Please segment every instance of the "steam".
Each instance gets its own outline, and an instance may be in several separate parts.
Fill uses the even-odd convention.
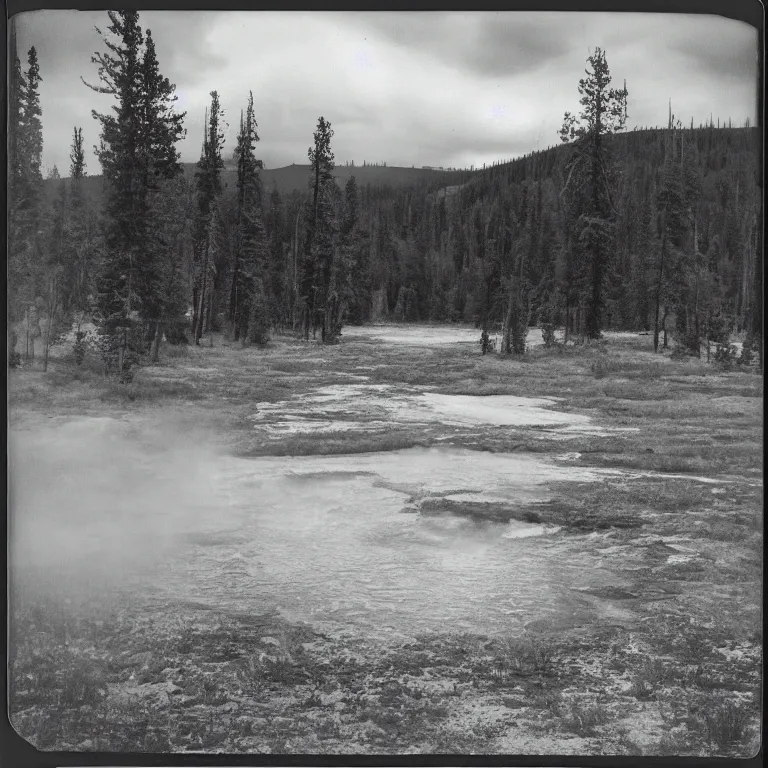
[[[65,612],[150,603],[162,611],[189,600],[222,611],[257,613],[279,610],[285,617],[320,624],[328,630],[356,628],[367,633],[430,631],[449,624],[501,631],[558,604],[560,589],[551,590],[552,563],[541,555],[533,533],[551,533],[542,526],[509,526],[442,515],[402,514],[421,499],[533,502],[541,497],[550,481],[584,478],[583,469],[549,463],[534,455],[487,453],[455,448],[410,449],[383,453],[330,456],[235,458],[217,449],[212,437],[155,412],[128,421],[115,418],[83,418],[62,424],[54,420],[10,432],[10,527],[11,606],[28,606],[53,600]]]
[[[9,560],[12,584],[18,588],[93,595],[102,594],[160,570],[181,537],[196,529],[220,503],[210,481],[209,469],[216,456],[215,451],[196,441],[168,419],[136,428],[114,418],[89,418],[40,429],[9,432]]]

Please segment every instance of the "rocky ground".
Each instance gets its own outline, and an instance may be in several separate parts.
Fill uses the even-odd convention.
[[[33,436],[85,416],[118,418],[137,431],[161,422],[193,444],[203,442],[234,457],[350,455],[436,446],[537,457],[574,475],[547,477],[541,497],[515,499],[485,487],[472,497],[445,487],[411,496],[410,512],[543,526],[558,533],[538,539],[543,558],[552,547],[560,579],[572,586],[572,608],[527,622],[524,631],[469,633],[450,628],[385,640],[288,619],[279,613],[223,610],[208,602],[177,601],[115,582],[81,600],[19,568],[12,575],[10,718],[18,732],[39,749],[160,752],[721,755],[748,757],[757,751],[761,695],[762,445],[762,378],[753,370],[722,371],[701,361],[653,354],[649,336],[615,335],[599,345],[531,349],[523,359],[483,356],[473,343],[421,343],[436,335],[408,328],[367,335],[358,328],[332,348],[279,336],[268,349],[242,349],[216,337],[213,347],[165,348],[161,364],[142,369],[134,382],[124,386],[103,379],[88,361],[78,368],[66,353],[53,358],[46,374],[35,368],[10,371],[10,435]],[[492,418],[493,405],[526,418]],[[459,398],[488,395],[479,408]],[[513,398],[538,398],[515,411]]]

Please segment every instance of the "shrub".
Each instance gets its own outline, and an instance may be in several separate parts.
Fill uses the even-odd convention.
[[[675,733],[670,732],[663,734],[657,746],[653,749],[649,750],[649,754],[656,754],[662,756],[679,756],[683,754],[687,751],[688,747],[687,741],[682,733]]]
[[[562,715],[564,711],[563,697],[559,690],[545,692],[542,698],[543,709],[545,709],[555,716],[558,717]]]
[[[604,357],[599,357],[590,363],[590,370],[596,379],[601,379],[605,377],[616,370],[616,364],[608,360]]]
[[[189,344],[189,341],[187,337],[188,323],[184,321],[168,323],[165,328],[165,337],[168,343],[173,346],[181,346]]]
[[[509,672],[518,673],[528,670],[544,674],[551,673],[553,666],[554,647],[547,638],[535,635],[525,634],[521,637],[510,637],[503,640],[496,659],[496,666],[491,673],[495,678],[504,679]]]
[[[546,323],[542,325],[542,331],[543,343],[545,348],[553,348],[557,343],[555,335],[555,326],[551,323]]]
[[[726,700],[716,700],[704,713],[704,730],[709,743],[721,751],[731,747],[739,746],[747,733],[750,717],[749,710],[745,705]]]
[[[93,669],[91,664],[84,660],[73,658],[71,666],[65,670],[58,701],[59,706],[75,708],[88,705],[95,706],[106,696],[106,686],[100,677],[98,669]]]
[[[482,354],[485,355],[489,351],[493,350],[495,346],[494,342],[491,340],[487,330],[483,330],[481,336],[480,342]]]
[[[636,698],[641,699],[646,699],[653,695],[659,685],[669,678],[669,674],[663,663],[658,659],[650,659],[646,658],[641,666],[634,675],[629,693]]]
[[[725,343],[717,346],[713,359],[715,365],[722,370],[731,370],[737,359],[737,348],[731,344]]]
[[[77,330],[73,350],[73,356],[77,366],[82,365],[86,352],[86,340],[87,332]]]
[[[603,725],[609,721],[609,713],[606,707],[599,702],[589,703],[581,703],[577,701],[572,701],[569,706],[568,710],[563,719],[563,725],[568,730],[582,736],[593,735],[596,727]]]
[[[266,296],[261,281],[257,281],[251,296],[250,312],[248,322],[248,342],[261,346],[266,345],[269,341],[270,322],[269,309]]]
[[[748,336],[744,342],[740,356],[738,360],[738,364],[744,366],[750,366],[754,362],[756,345],[755,340]]]

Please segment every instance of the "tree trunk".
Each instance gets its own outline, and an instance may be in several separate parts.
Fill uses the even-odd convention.
[[[656,289],[655,304],[654,342],[654,352],[658,352],[659,336],[659,323],[660,303],[664,264],[664,259],[666,239],[666,232],[663,233],[661,245],[658,280]],[[665,221],[662,225],[665,226]]]
[[[695,331],[696,353],[697,357],[701,357],[700,321],[699,314],[699,289],[700,277],[697,270],[696,277],[695,310],[694,319],[695,326],[694,327]]]
[[[230,293],[229,316],[229,323],[233,330],[234,340],[237,340],[238,334],[236,330],[235,330],[237,322],[237,302],[238,298],[237,283],[238,276],[237,263],[235,262]]]
[[[44,343],[43,360],[43,372],[47,371],[47,367],[49,355],[50,342],[51,324],[51,318],[49,313],[48,328],[45,337]]]
[[[124,328],[123,333],[123,340],[121,345],[118,351],[118,372],[120,379],[122,379],[124,362],[126,343],[127,343],[126,336],[126,332]]]
[[[53,322],[53,317],[57,301],[57,291],[56,278],[53,277],[49,286],[48,307],[47,306],[48,320],[46,332],[44,340],[43,361],[43,372],[47,371],[47,367],[49,355],[51,333]]]
[[[299,219],[301,208],[298,208],[296,215],[294,237],[293,262],[292,300],[291,316],[292,328],[296,328],[296,312],[298,301],[298,241],[298,231]]]
[[[155,363],[159,362],[159,348],[163,333],[162,322],[157,321],[152,345],[151,356],[151,361]]]
[[[203,269],[199,291],[199,296],[196,321],[194,334],[195,344],[199,346],[200,339],[203,331],[203,318],[205,303],[204,305],[206,289],[207,265],[207,255],[206,257]]]
[[[505,354],[511,354],[511,330],[513,307],[513,293],[514,289],[510,285],[506,316],[504,323],[503,337],[502,341]]]
[[[209,346],[213,347],[213,339],[212,335],[213,329],[213,308],[214,288],[213,283],[209,291],[207,316],[206,321],[206,327],[209,338]]]

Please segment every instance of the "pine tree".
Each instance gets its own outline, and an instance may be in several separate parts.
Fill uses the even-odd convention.
[[[9,343],[10,355],[14,356],[15,339],[14,321],[20,320],[23,314],[24,278],[25,280],[21,208],[23,153],[21,143],[24,113],[22,95],[25,87],[25,83],[17,50],[15,17],[10,20],[9,51],[10,68],[8,82],[8,187],[7,215],[8,231],[7,235],[8,249],[7,273],[8,281],[8,320],[14,343]]]
[[[325,332],[325,338],[329,343],[338,339],[341,333],[344,323],[350,315],[359,320],[363,306],[367,303],[367,283],[364,260],[364,237],[360,229],[359,214],[358,190],[355,176],[351,176],[345,186],[343,201],[339,199],[333,205],[341,209],[340,221],[337,234],[338,240],[334,250],[335,254],[332,265],[327,325]],[[338,189],[334,183],[330,189],[338,194]]]
[[[42,113],[39,96],[39,84],[42,80],[40,73],[36,50],[33,46],[28,53],[28,66],[22,88],[21,99],[24,111],[23,124],[20,139],[23,161],[22,174],[24,209],[31,212],[38,212],[42,193],[42,151],[43,147],[42,124]]]
[[[24,128],[24,105],[23,96],[26,86],[17,49],[16,30],[16,17],[11,19],[9,60],[10,64],[8,100],[8,176],[9,212],[12,212],[19,198],[22,176],[23,156],[21,135]]]
[[[138,286],[148,338],[153,339],[153,359],[157,361],[160,341],[163,335],[165,323],[174,319],[178,314],[175,286],[167,278],[169,263],[176,253],[168,239],[169,225],[162,213],[164,199],[167,195],[166,187],[181,174],[180,157],[175,143],[184,136],[183,115],[172,111],[177,98],[174,85],[160,73],[153,37],[148,28],[145,38],[145,46],[141,70],[141,85],[138,108],[141,116],[142,168],[142,183],[146,191],[144,214],[148,220],[145,266],[139,273]],[[176,266],[170,269],[176,275]]]
[[[198,196],[198,214],[195,233],[195,279],[193,291],[193,333],[195,344],[198,344],[204,330],[206,311],[210,304],[209,299],[213,292],[213,262],[210,257],[212,253],[211,237],[215,235],[216,224],[212,220],[212,214],[222,190],[221,183],[221,171],[224,167],[222,152],[224,143],[223,114],[217,91],[211,91],[211,110],[206,112],[206,132],[195,178]],[[210,311],[208,311],[208,323],[211,324]]]
[[[105,342],[104,353],[108,368],[116,368],[121,376],[126,376],[131,364],[144,350],[143,335],[134,320],[140,318],[158,331],[158,314],[162,299],[158,295],[158,248],[155,198],[161,179],[170,179],[181,171],[175,145],[183,136],[182,122],[184,115],[173,112],[175,87],[160,75],[151,34],[148,30],[146,46],[137,11],[108,11],[110,22],[108,29],[119,41],[103,38],[109,52],[93,54],[92,61],[99,65],[100,85],[87,85],[98,92],[115,97],[117,101],[112,114],[93,112],[101,127],[101,142],[96,151],[107,185],[105,212],[105,251],[98,291],[98,320]]]
[[[288,319],[289,301],[288,303],[289,289],[287,281],[287,267],[285,233],[285,213],[282,197],[275,185],[270,196],[269,213],[267,221],[267,231],[269,242],[269,257],[268,261],[269,287],[271,310],[271,320],[273,325],[284,325]]]
[[[94,289],[94,246],[96,223],[94,214],[84,192],[82,181],[86,174],[86,165],[81,128],[74,127],[70,155],[70,206],[65,235],[66,287],[63,298],[65,313],[76,312],[81,321],[85,313],[91,310],[91,299]]]
[[[44,316],[44,331],[41,327],[43,347],[43,371],[47,370],[49,351],[51,345],[62,329],[63,321],[62,295],[66,289],[67,268],[65,252],[65,239],[68,211],[68,200],[66,184],[60,179],[51,179],[58,187],[58,194],[42,224],[45,231],[42,250],[43,258],[41,273],[43,277],[38,305]]]
[[[577,247],[583,259],[583,267],[587,282],[585,301],[585,332],[592,339],[600,338],[603,322],[603,283],[612,242],[614,219],[616,212],[612,198],[612,171],[606,141],[608,135],[625,129],[627,96],[626,84],[622,90],[609,89],[611,78],[605,55],[599,47],[588,59],[587,77],[580,80],[578,88],[582,110],[578,119],[566,111],[560,135],[562,142],[572,142],[573,152],[567,170],[566,189],[570,190],[572,203],[578,216]]]
[[[75,127],[73,133],[73,137],[70,155],[70,176],[73,181],[79,181],[86,176],[86,163],[83,145],[82,128]]]
[[[309,338],[310,321],[314,327],[321,326],[322,340],[330,343],[336,340],[331,325],[331,320],[338,298],[332,283],[335,248],[333,193],[331,187],[336,185],[333,177],[334,157],[330,144],[333,133],[330,123],[321,116],[314,134],[314,146],[308,149],[311,170],[310,187],[312,191],[312,209],[308,221],[301,289],[301,298],[304,305],[304,317],[305,339]]]
[[[236,241],[233,274],[230,295],[230,321],[233,327],[234,338],[261,344],[268,342],[270,320],[270,311],[268,293],[268,283],[266,231],[263,220],[263,194],[260,173],[261,163],[255,158],[255,144],[259,139],[253,103],[253,96],[250,92],[245,115],[241,115],[240,127],[235,154],[237,161],[237,180]]]
[[[8,244],[9,248],[8,279],[14,290],[9,295],[9,316],[15,319],[26,318],[27,337],[33,339],[24,345],[31,350],[34,357],[34,339],[37,334],[35,323],[29,321],[30,313],[35,316],[37,309],[32,310],[42,290],[43,240],[45,228],[42,213],[42,113],[39,96],[40,71],[35,47],[28,50],[28,70],[23,74],[15,48],[15,25],[11,37],[11,56],[12,66],[9,87],[9,159]]]
[[[666,321],[676,293],[671,285],[670,276],[676,273],[678,278],[676,284],[679,289],[680,252],[686,228],[686,219],[684,193],[679,169],[674,159],[674,140],[662,172],[661,184],[656,197],[656,206],[660,216],[659,224],[661,237],[655,293],[654,338],[654,351],[658,350],[660,330],[664,332],[664,347],[666,347],[667,336]]]

